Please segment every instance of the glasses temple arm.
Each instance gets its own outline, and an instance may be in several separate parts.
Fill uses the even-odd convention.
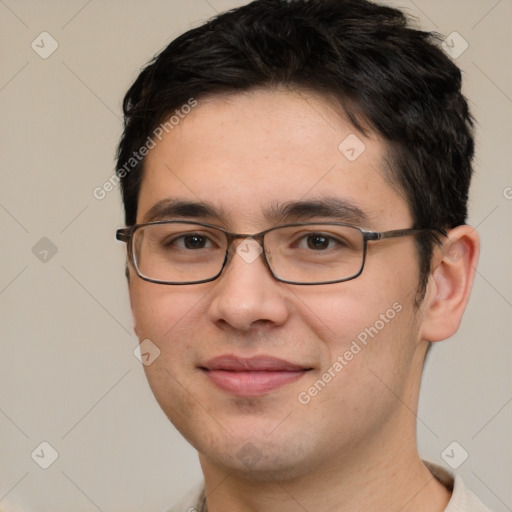
[[[124,228],[116,231],[116,239],[123,242],[129,242],[131,235],[131,229],[129,228]]]
[[[436,231],[444,236],[448,236],[446,230],[442,228],[425,228],[423,229],[404,229],[394,230],[382,232],[373,232],[368,239],[371,240],[379,240],[387,238],[394,238],[407,236],[419,234]]]

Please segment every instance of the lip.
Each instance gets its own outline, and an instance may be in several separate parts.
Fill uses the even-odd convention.
[[[222,355],[208,361],[200,367],[206,375],[219,389],[238,396],[247,397],[263,395],[275,390],[285,385],[296,381],[312,368],[270,356],[257,356],[248,358],[231,355]]]

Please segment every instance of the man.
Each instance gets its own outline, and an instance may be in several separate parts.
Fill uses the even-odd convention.
[[[125,129],[117,154],[127,226],[116,235],[128,244],[127,272],[135,330],[142,344],[157,357],[144,368],[157,401],[174,425],[198,451],[205,484],[172,511],[327,511],[392,510],[424,512],[488,510],[462,484],[440,468],[423,462],[417,453],[415,415],[424,360],[430,345],[456,333],[469,296],[480,246],[476,231],[464,224],[473,153],[472,121],[461,88],[461,72],[440,49],[436,36],[411,28],[400,11],[361,0],[258,0],[222,15],[176,39],[142,71],[124,99]]]

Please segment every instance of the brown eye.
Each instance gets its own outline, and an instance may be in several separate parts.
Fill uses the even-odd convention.
[[[308,248],[315,250],[324,249],[328,248],[329,244],[330,238],[322,235],[311,235],[307,237],[307,244]]]
[[[178,236],[173,237],[169,237],[161,244],[166,248],[171,249],[175,248],[180,249],[196,250],[200,249],[211,248],[215,246],[210,239],[206,236],[200,234],[194,233],[189,234],[182,234]]]
[[[197,249],[204,248],[207,241],[205,237],[197,235],[192,235],[183,237],[184,245],[187,249]]]

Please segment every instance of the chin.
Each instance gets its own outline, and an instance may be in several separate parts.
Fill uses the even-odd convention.
[[[315,449],[309,449],[303,444],[280,442],[270,442],[266,439],[237,441],[228,440],[222,443],[209,444],[205,446],[206,442],[198,443],[203,446],[195,446],[200,454],[201,463],[206,462],[218,467],[224,471],[236,474],[237,478],[255,482],[291,481],[308,474],[316,465],[320,466],[322,461]],[[240,448],[236,449],[238,444]],[[220,450],[221,446],[224,450]]]

